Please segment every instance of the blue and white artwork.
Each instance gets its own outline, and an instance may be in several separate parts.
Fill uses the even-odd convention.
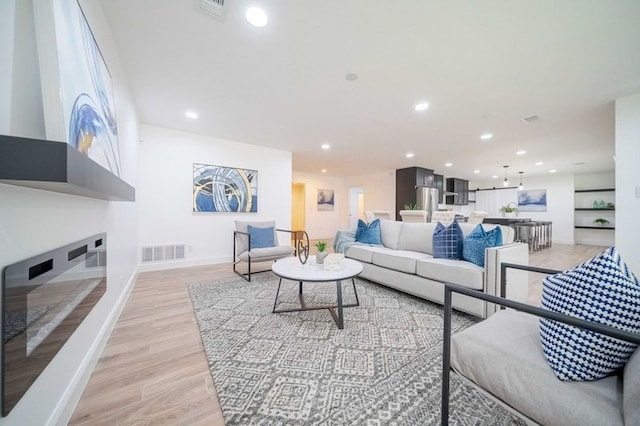
[[[547,190],[522,190],[518,192],[518,212],[547,212]]]
[[[60,93],[68,143],[117,176],[121,176],[121,168],[118,141],[118,132],[115,115],[114,100],[111,76],[95,40],[77,0],[57,0],[53,2],[57,51],[60,80]]]
[[[318,196],[317,205],[318,211],[334,211],[334,203],[335,191],[331,189],[318,189]]]
[[[257,212],[258,202],[257,198],[258,190],[258,172],[254,170],[194,163],[193,168],[193,212]]]

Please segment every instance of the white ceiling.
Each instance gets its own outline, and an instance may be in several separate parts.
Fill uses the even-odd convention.
[[[317,174],[324,168],[330,176],[347,176],[416,165],[434,169],[439,173],[478,181],[504,175],[503,165],[508,164],[511,177],[524,170],[526,176],[546,174],[552,168],[563,174],[614,170],[614,99],[640,92],[640,1],[608,0],[540,0],[527,2],[503,0],[462,1],[300,0],[226,0],[223,22],[196,11],[197,0],[102,0],[142,122],[293,152],[293,171]],[[269,24],[261,29],[250,26],[243,16],[247,7],[260,4],[269,16]],[[414,112],[413,105],[424,99],[431,105],[426,112]],[[183,117],[186,109],[199,111],[198,121]],[[525,124],[521,119],[536,114],[542,118],[534,124]],[[484,131],[495,135],[491,141],[479,140]],[[358,73],[357,81],[346,81],[346,73]],[[331,151],[321,151],[321,143],[331,143]],[[413,159],[404,158],[408,151],[416,153]],[[521,149],[528,151],[523,157],[514,154]]]

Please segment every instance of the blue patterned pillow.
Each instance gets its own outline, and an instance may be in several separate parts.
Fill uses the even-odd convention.
[[[275,238],[275,234],[274,227],[256,227],[251,225],[247,225],[247,231],[250,236],[251,249],[259,248],[276,247]]]
[[[442,223],[438,222],[434,230],[433,237],[433,258],[457,259],[458,260],[463,258],[463,232],[458,223],[455,221],[448,226],[446,228]]]
[[[363,221],[359,219],[356,232],[355,241],[361,243],[365,244],[378,245],[382,245],[381,239],[380,220],[378,219],[373,220],[372,222],[368,224]]]
[[[542,306],[546,309],[636,333],[640,333],[640,283],[622,260],[616,249],[612,247],[597,256],[571,270],[546,277],[543,282]],[[540,319],[540,335],[545,357],[559,380],[575,380],[582,381],[595,380],[605,377],[623,366],[636,349],[637,345],[593,332],[546,319]]]
[[[480,223],[463,241],[463,259],[471,262],[479,266],[484,267],[485,259],[485,248],[501,246],[503,243],[502,236],[502,232],[499,226],[489,231],[485,231]]]

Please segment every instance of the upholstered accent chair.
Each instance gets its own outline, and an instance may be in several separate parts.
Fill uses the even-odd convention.
[[[481,224],[483,221],[486,216],[487,218],[488,212],[482,211],[472,211],[469,215],[467,222],[467,223],[476,224]]]
[[[278,232],[289,233],[289,242],[292,237],[297,239],[294,231],[279,229],[275,227],[275,221],[235,221],[235,228],[233,236],[233,271],[247,281],[251,281],[251,275],[260,272],[265,272],[271,270],[271,268],[265,269],[258,271],[253,271],[252,267],[254,263],[275,261],[292,255],[295,249],[290,245],[280,245],[278,239]],[[247,268],[246,272],[239,271],[237,267],[240,262],[247,263]]]
[[[435,223],[439,222],[446,226],[450,224],[454,221],[456,213],[452,211],[434,211],[432,213],[430,222]]]
[[[403,222],[415,222],[426,223],[428,214],[427,210],[400,210],[399,213]]]
[[[387,210],[367,210],[369,211],[365,211],[365,217],[368,223],[369,223],[376,219],[387,220],[394,220],[391,211]]]

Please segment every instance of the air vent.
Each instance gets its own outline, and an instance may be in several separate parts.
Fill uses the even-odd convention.
[[[522,118],[522,121],[527,124],[532,124],[540,120],[541,118],[537,115],[533,115],[526,117]]]
[[[225,7],[224,9],[225,0],[197,0],[197,8],[202,12],[220,19],[224,17],[224,13]]]
[[[141,248],[141,260],[143,263],[183,259],[185,258],[185,244],[174,244],[176,245],[146,246]]]

